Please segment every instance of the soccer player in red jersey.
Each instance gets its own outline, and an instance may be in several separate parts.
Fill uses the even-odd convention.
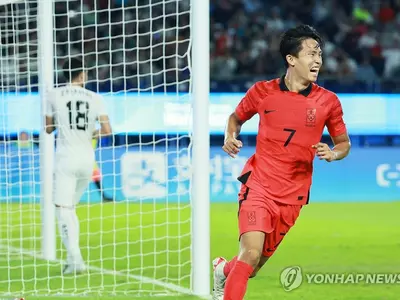
[[[242,144],[238,137],[242,124],[258,113],[260,119],[255,154],[247,161],[239,179],[242,185],[239,194],[239,207],[238,218],[240,238],[240,250],[238,255],[228,262],[222,256],[213,260],[214,272],[214,285],[213,300],[242,300],[246,292],[248,279],[254,277],[260,269],[273,254],[298,217],[302,207],[309,203],[309,193],[312,179],[313,161],[316,156],[328,162],[344,159],[350,151],[350,142],[343,119],[341,103],[335,94],[315,84],[322,62],[322,40],[317,32],[310,26],[302,25],[295,28],[290,29],[283,34],[280,44],[280,52],[287,67],[287,73],[282,77],[274,80],[256,82],[248,91],[228,119],[223,150],[234,158],[240,150]],[[326,144],[320,142],[325,125],[334,143],[333,150]]]

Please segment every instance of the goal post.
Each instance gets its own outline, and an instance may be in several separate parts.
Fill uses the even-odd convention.
[[[209,73],[210,68],[209,63],[210,59],[209,55],[209,0],[193,0],[192,9],[193,30],[192,34],[193,52],[192,61],[193,67],[192,71],[193,91],[193,159],[192,202],[193,200],[192,213],[193,217],[192,224],[193,268],[193,288],[194,294],[203,296],[211,294],[209,284],[204,281],[210,277],[210,175],[209,165],[210,149],[209,120]]]
[[[0,297],[43,296],[49,295],[70,296],[94,295],[109,296],[171,296],[177,294],[189,294],[205,297],[210,295],[210,211],[209,62],[209,0],[96,1],[78,0],[0,0],[0,63],[1,77],[0,129],[2,133],[0,143]],[[66,254],[57,229],[53,202],[54,134],[45,134],[44,125],[48,90],[65,83],[61,70],[62,63],[71,57],[82,58],[89,71],[88,88],[103,96],[114,133],[113,141],[101,140],[96,150],[96,172],[101,172],[100,185],[93,179],[76,209],[80,226],[80,246],[87,268],[83,274],[68,276],[61,274]],[[21,147],[22,132],[29,134],[29,147]],[[104,194],[113,200],[104,202]]]
[[[54,41],[53,36],[53,0],[47,0],[45,1],[38,1],[38,10],[37,14],[38,26],[38,39],[39,95],[40,95],[42,128],[40,130],[40,166],[41,172],[40,176],[41,180],[41,208],[42,230],[42,254],[44,259],[53,261],[56,260],[56,235],[55,212],[55,207],[53,203],[53,176],[54,154],[54,135],[45,133],[45,120],[48,98],[47,99],[48,91],[52,89],[54,85],[54,62],[53,45]]]

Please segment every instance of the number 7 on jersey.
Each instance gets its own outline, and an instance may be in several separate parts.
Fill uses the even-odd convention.
[[[285,143],[284,142],[284,147],[287,147],[289,144],[291,140],[296,132],[296,130],[295,129],[291,129],[285,128],[282,130],[289,132],[290,132],[290,133]]]

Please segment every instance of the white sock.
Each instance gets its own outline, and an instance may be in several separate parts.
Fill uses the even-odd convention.
[[[79,244],[79,222],[74,208],[66,207],[56,207],[56,218],[57,216],[59,230],[62,240],[67,252],[67,264],[82,264],[83,260],[80,249]]]

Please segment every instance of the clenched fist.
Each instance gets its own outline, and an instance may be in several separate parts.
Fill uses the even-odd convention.
[[[330,162],[336,160],[337,156],[337,152],[334,151],[330,149],[330,148],[327,144],[323,143],[319,143],[315,145],[312,145],[312,148],[316,149],[316,154],[319,158],[321,160],[325,160],[328,162]]]
[[[224,144],[222,148],[225,152],[233,158],[235,158],[237,153],[239,153],[241,147],[242,149],[243,145],[241,141],[236,139],[236,138],[232,136],[230,137],[225,138]]]

